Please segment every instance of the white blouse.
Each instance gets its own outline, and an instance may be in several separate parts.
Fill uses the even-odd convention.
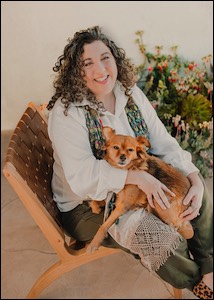
[[[59,99],[55,104],[54,108],[49,112],[48,123],[48,131],[52,144],[54,152],[54,159],[52,187],[54,198],[60,211],[65,212],[74,208],[85,200],[93,199],[98,200],[104,200],[110,192],[116,193],[123,189],[127,175],[127,171],[115,168],[111,166],[104,160],[97,160],[94,156],[91,149],[83,110],[79,106],[90,104],[86,99],[81,103],[72,103],[68,111],[68,115],[64,116],[64,106]],[[182,171],[187,177],[191,172],[199,171],[192,162],[191,154],[189,152],[182,150],[175,138],[170,135],[163,124],[158,117],[154,108],[141,90],[135,84],[132,95],[134,100],[138,106],[147,125],[149,133],[149,138],[151,146],[150,150],[152,154],[158,155],[161,159]],[[109,126],[116,130],[116,134],[121,134],[134,136],[134,132],[130,126],[124,109],[127,102],[127,98],[122,90],[119,82],[116,82],[114,90],[116,101],[115,115],[107,111],[100,116],[103,126]]]

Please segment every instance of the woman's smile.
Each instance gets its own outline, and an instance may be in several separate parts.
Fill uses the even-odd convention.
[[[97,83],[102,84],[106,84],[108,80],[109,75],[102,77],[95,79],[94,79]]]
[[[117,66],[114,58],[109,48],[101,41],[95,41],[91,43],[84,45],[84,52],[82,56],[84,74],[84,78],[86,82],[87,87],[93,92],[97,99],[101,101],[107,96],[111,95],[117,79]]]

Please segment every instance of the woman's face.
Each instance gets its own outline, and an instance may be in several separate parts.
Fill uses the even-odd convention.
[[[82,56],[83,64],[83,69],[85,73],[84,79],[85,79],[87,83],[87,87],[93,92],[96,98],[100,100],[111,93],[114,87],[117,77],[117,66],[114,58],[109,48],[101,41],[95,41],[90,44],[84,44],[84,51]]]

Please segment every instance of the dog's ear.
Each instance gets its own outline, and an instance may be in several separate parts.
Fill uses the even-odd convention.
[[[149,140],[142,136],[138,136],[136,139],[139,144],[139,145],[143,145],[149,148],[151,148],[151,144],[150,144]]]
[[[146,153],[146,147],[150,148],[151,146],[150,142],[145,137],[141,136],[140,136],[136,138],[137,142],[137,146],[136,149],[138,157],[144,158],[144,157]]]
[[[114,130],[110,127],[106,126],[102,128],[103,135],[106,141],[106,142],[115,134],[115,130]]]

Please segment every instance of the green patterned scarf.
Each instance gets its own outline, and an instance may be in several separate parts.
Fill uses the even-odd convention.
[[[100,119],[99,114],[95,109],[91,108],[88,106],[83,106],[83,108],[85,115],[86,119],[86,123],[89,133],[89,137],[90,143],[92,150],[93,153],[97,159],[102,159],[104,154],[102,147],[105,143],[105,141],[102,134],[102,124]],[[135,103],[134,101],[129,99],[125,107],[125,109],[129,123],[135,134],[135,136],[139,136],[144,135],[147,139],[149,134],[147,126],[138,107]]]

